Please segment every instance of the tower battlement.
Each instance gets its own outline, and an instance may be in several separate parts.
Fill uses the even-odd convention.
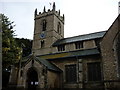
[[[63,24],[65,19],[64,14],[61,16],[60,14],[60,10],[56,11],[56,8],[55,3],[54,1],[52,10],[48,9],[47,12],[45,6],[44,7],[43,12],[40,12],[38,13],[36,8],[35,13],[35,19],[41,18],[44,17],[51,15],[55,15]]]

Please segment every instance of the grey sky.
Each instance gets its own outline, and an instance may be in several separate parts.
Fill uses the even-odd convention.
[[[11,21],[15,21],[14,22],[16,25],[14,29],[16,30],[17,37],[33,39],[34,25],[34,11],[36,7],[38,10],[38,12],[42,12],[43,11],[43,7],[46,6],[46,10],[52,7],[53,6],[50,6],[49,2],[54,3],[52,2],[56,2],[56,9],[59,10],[60,8],[61,12],[61,16],[64,12],[65,16],[65,37],[69,37],[78,35],[90,33],[107,30],[113,22],[118,15],[118,1],[120,0],[68,0],[33,0],[35,1],[31,0],[25,2],[21,0],[21,2],[17,1],[18,2],[11,0],[9,2],[6,0],[3,1],[1,0],[0,5],[0,13],[3,13],[10,18]]]

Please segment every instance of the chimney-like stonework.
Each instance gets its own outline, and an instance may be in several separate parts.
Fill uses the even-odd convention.
[[[120,0],[118,3],[118,16],[120,13]]]

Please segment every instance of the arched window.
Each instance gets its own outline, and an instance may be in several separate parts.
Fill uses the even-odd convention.
[[[46,31],[46,28],[47,24],[46,20],[43,20],[42,23],[42,31]]]
[[[119,75],[120,73],[120,54],[119,56],[120,52],[120,36],[119,34],[117,45],[118,43],[117,52],[119,65]]]
[[[120,54],[119,56],[120,52],[120,32],[116,34],[118,35],[115,36],[113,43],[114,41],[113,46],[112,50],[114,51],[115,61],[116,59],[117,71],[117,77],[119,77],[120,79]]]
[[[116,48],[115,46],[116,51],[115,49],[116,53],[115,51],[117,57],[115,58],[117,58],[118,68],[118,74],[120,78],[120,54],[119,56],[120,52],[120,33],[119,33],[116,39],[116,46],[115,44]]]
[[[61,23],[59,21],[57,27],[57,31],[60,35],[61,33]]]

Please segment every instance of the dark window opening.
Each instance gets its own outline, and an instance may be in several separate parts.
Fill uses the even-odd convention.
[[[61,33],[61,25],[59,21],[57,27],[57,31],[60,35]]]
[[[75,48],[78,49],[83,48],[83,42],[75,42]]]
[[[20,73],[20,77],[24,76],[23,75],[23,70],[21,70]]]
[[[46,31],[46,27],[47,23],[46,20],[43,20],[42,25],[42,31]]]
[[[95,44],[98,48],[99,50],[100,46],[100,43],[101,39],[95,39]]]
[[[95,62],[97,63],[89,63],[87,64],[88,74],[88,81],[101,81],[101,67],[99,62]]]
[[[43,69],[42,71],[42,75],[45,75],[46,71],[46,69]]]
[[[41,40],[41,47],[42,49],[45,45],[44,39],[42,42]]]
[[[77,79],[76,64],[71,64],[73,65],[65,65],[65,72],[66,76],[65,74],[66,82],[69,83],[76,83]]]
[[[58,47],[58,51],[65,51],[65,45],[59,45]]]

